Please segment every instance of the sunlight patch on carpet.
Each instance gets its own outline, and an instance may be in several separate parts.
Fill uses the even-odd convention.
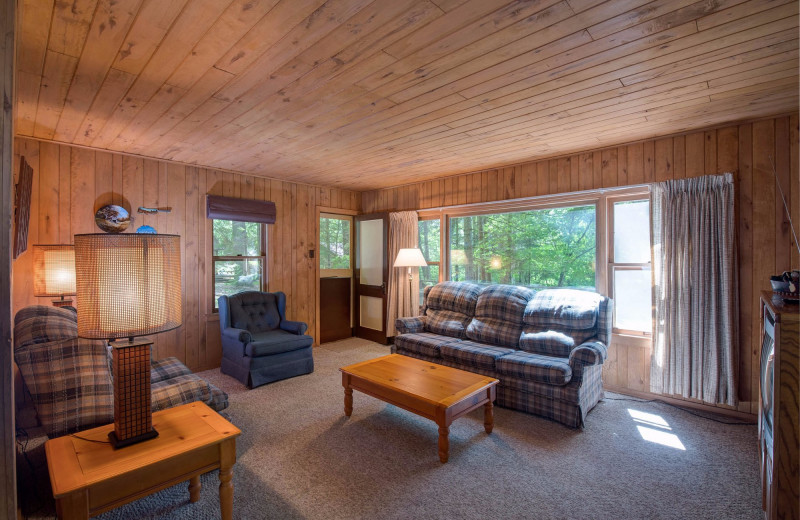
[[[671,432],[671,428],[664,418],[658,415],[647,413],[631,409],[627,409],[629,414],[637,424],[637,428],[642,438],[646,441],[685,451],[685,447],[678,437],[678,436]]]

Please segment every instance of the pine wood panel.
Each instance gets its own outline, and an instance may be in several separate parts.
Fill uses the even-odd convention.
[[[14,384],[12,336],[12,284],[13,263],[11,256],[14,207],[13,198],[14,173],[13,169],[18,160],[13,154],[13,118],[11,105],[4,102],[0,116],[0,252],[0,327],[0,401],[2,405],[2,426],[0,432],[0,515],[10,519],[22,515],[17,509],[15,429],[15,392],[21,387]],[[0,1],[0,34],[5,35],[0,40],[0,93],[4,99],[13,99],[14,89],[14,36],[22,20],[17,18],[16,0]]]
[[[581,190],[631,185],[726,172],[735,173],[736,213],[739,272],[739,330],[738,351],[740,412],[755,413],[758,399],[759,333],[758,296],[761,290],[769,290],[769,275],[800,267],[800,256],[793,241],[770,161],[774,161],[778,177],[793,216],[800,213],[799,124],[797,114],[637,142],[568,156],[524,163],[501,170],[492,169],[387,189],[363,192],[363,212],[371,212],[434,208],[458,204],[457,187],[464,184],[475,187],[467,199],[468,203],[487,202],[573,191],[573,175],[577,177],[577,187]],[[650,346],[620,336],[613,341],[604,368],[604,381],[611,387],[649,393]],[[425,193],[422,197],[413,195],[399,203],[397,193]],[[513,179],[512,183],[499,182],[498,171],[503,171]],[[439,185],[444,187],[440,190],[429,188]]]
[[[278,208],[278,221],[268,227],[268,263],[266,273],[269,291],[284,291],[287,295],[287,318],[307,322],[313,335],[316,319],[317,207],[322,199],[327,207],[359,211],[361,200],[356,192],[267,179],[253,176],[117,154],[22,138],[15,140],[14,162],[23,154],[34,169],[29,243],[71,243],[74,234],[99,232],[94,222],[94,210],[109,203],[121,204],[132,211],[131,231],[146,223],[161,232],[181,235],[182,251],[183,326],[155,337],[154,358],[176,356],[193,369],[219,367],[221,356],[218,320],[211,309],[212,277],[211,224],[205,216],[205,197],[206,193],[275,201]],[[14,262],[12,306],[14,313],[28,304],[50,304],[50,299],[33,297],[31,248]],[[137,213],[138,206],[171,208],[172,212],[149,215]]]
[[[16,119],[17,134],[273,178],[363,190],[431,180],[438,176],[499,167],[654,136],[664,136],[734,121],[798,110],[798,3],[794,0],[633,0],[614,2],[551,0],[396,0],[388,3],[365,0],[177,0],[164,3],[142,0],[82,0],[71,3],[23,0],[18,34]],[[715,135],[681,141],[657,140],[643,172],[659,179],[718,169]],[[603,169],[601,156],[594,164],[607,186],[628,182],[627,156],[616,156]],[[696,147],[703,144],[703,164],[693,163]],[[459,201],[469,197],[466,186],[454,195]],[[516,169],[502,180],[517,181]],[[574,179],[581,186],[580,167]]]

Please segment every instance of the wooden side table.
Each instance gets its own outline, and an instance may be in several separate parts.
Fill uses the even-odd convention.
[[[67,520],[78,519],[83,520],[187,480],[191,503],[199,499],[201,474],[219,468],[221,519],[232,520],[233,500],[232,470],[236,459],[235,439],[241,431],[200,401],[158,412],[153,414],[153,424],[160,435],[154,439],[116,450],[108,442],[108,433],[113,430],[113,424],[50,440],[45,445],[51,484],[59,518]]]

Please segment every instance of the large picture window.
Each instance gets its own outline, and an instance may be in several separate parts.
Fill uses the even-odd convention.
[[[533,288],[566,287],[590,290],[596,290],[596,204],[500,213],[451,217],[449,235],[449,279],[484,284],[509,284],[527,286]]]
[[[218,298],[223,295],[230,295],[247,290],[265,290],[266,240],[265,225],[260,223],[225,220],[213,220],[212,232],[213,236],[213,271],[214,279],[213,310],[218,310]]]

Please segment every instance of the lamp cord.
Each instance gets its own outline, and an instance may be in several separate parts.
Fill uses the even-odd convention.
[[[778,180],[775,164],[772,155],[768,155],[772,168],[773,175],[775,179],[777,187],[781,197],[782,201],[790,226],[795,245],[798,250],[798,253],[800,253],[800,243],[798,243],[797,236],[793,224],[790,211],[787,204],[779,179]]]

